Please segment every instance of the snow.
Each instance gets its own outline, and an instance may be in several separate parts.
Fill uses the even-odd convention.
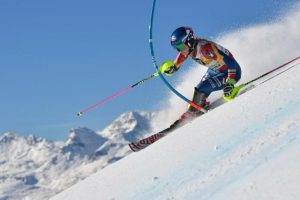
[[[300,193],[297,187],[300,183],[299,162],[297,158],[300,150],[300,90],[298,82],[300,78],[300,64],[289,70],[263,83],[232,101],[217,108],[164,138],[141,152],[130,155],[70,188],[53,198],[53,200],[100,199],[136,199],[140,200],[145,199],[231,199],[297,199]]]

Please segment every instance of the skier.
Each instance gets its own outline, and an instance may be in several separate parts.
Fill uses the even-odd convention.
[[[225,100],[228,101],[234,98],[237,94],[239,90],[235,90],[234,85],[241,79],[241,70],[239,65],[232,55],[227,49],[211,41],[201,38],[196,38],[191,27],[179,27],[171,34],[171,44],[179,53],[174,61],[167,61],[163,63],[159,69],[160,72],[170,76],[176,72],[182,65],[187,58],[190,57],[197,62],[209,68],[208,69],[206,74],[202,78],[199,83],[194,89],[193,102],[197,104],[203,108],[207,108],[206,98],[214,91],[223,90]],[[177,120],[169,127],[159,132],[137,142],[129,144],[129,147],[135,152],[145,148],[166,135],[171,132],[184,125],[194,118],[203,114],[204,113],[189,105],[188,110]]]
[[[202,78],[199,83],[194,89],[193,102],[205,108],[207,97],[213,92],[223,89],[224,99],[228,101],[234,98],[236,94],[233,86],[241,79],[241,70],[239,65],[230,52],[225,48],[211,41],[201,38],[195,37],[192,28],[188,27],[179,27],[171,34],[171,45],[179,52],[174,62],[170,61],[164,62],[160,68],[160,72],[170,76],[180,69],[185,60],[190,57],[198,63],[207,67],[208,69],[206,74]],[[181,118],[187,117],[192,118],[203,114],[203,112],[199,111],[190,105],[187,111]]]

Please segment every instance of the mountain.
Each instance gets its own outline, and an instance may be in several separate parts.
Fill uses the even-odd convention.
[[[127,146],[130,141],[136,141],[144,137],[152,132],[152,120],[155,116],[155,113],[137,112],[128,112],[119,116],[111,125],[107,126],[104,130],[99,133],[107,138],[108,138],[107,142],[99,148],[97,150],[94,155],[94,157],[108,156],[112,160],[108,160],[108,163],[113,162],[120,159],[128,154],[128,146]]]
[[[52,200],[96,200],[100,199],[109,200],[160,200],[164,199],[185,200],[251,200],[255,199],[266,200],[294,200],[299,199],[300,175],[299,171],[300,163],[299,155],[300,149],[300,66],[299,61],[293,67],[269,76],[265,79],[256,82],[248,92],[242,94],[232,101],[214,109],[190,123],[168,135],[140,152],[132,154],[82,181],[52,198]]]
[[[76,129],[71,131],[65,144],[60,151],[64,154],[68,154],[82,156],[89,156],[93,154],[97,149],[105,143],[108,139],[87,128],[79,128],[81,129]]]
[[[146,134],[152,129],[150,121],[155,115],[154,113],[140,112],[127,112],[118,117],[113,123],[105,128],[101,133],[103,135],[112,140],[116,138],[122,138],[126,140],[127,142],[130,141],[135,141]]]
[[[22,137],[14,133],[9,132],[5,133],[0,136],[0,200],[13,199],[46,199],[67,188],[90,175],[112,163],[124,157],[130,153],[127,143],[143,137],[147,134],[151,134],[151,121],[154,115],[153,113],[139,112],[127,112],[120,116],[102,131],[96,132],[87,128],[77,128],[70,131],[66,142],[55,142],[29,135],[28,137]]]

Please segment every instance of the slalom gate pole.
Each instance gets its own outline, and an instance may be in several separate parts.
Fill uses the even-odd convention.
[[[154,12],[155,10],[156,0],[153,0],[153,2],[151,14],[151,19],[149,27],[149,42],[152,59],[154,66],[156,69],[158,74],[161,79],[171,91],[177,95],[180,98],[186,102],[190,105],[198,110],[200,110],[205,113],[208,111],[197,104],[193,102],[184,96],[180,93],[167,81],[163,75],[159,70],[156,60],[154,52],[153,41],[153,33],[152,35],[153,30]]]
[[[81,116],[85,113],[90,112],[88,111],[92,110],[108,101],[126,92],[137,86],[154,77],[160,76],[157,74],[159,73],[155,73],[151,75],[142,80],[141,80],[134,84],[130,86],[129,86],[122,90],[110,96],[95,104],[77,113],[77,116]]]

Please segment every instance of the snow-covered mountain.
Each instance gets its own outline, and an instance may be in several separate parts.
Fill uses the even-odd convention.
[[[154,115],[153,113],[139,112],[128,112],[123,114],[119,117],[110,125],[105,128],[101,133],[103,135],[108,138],[112,140],[116,138],[123,138],[128,141],[133,141],[138,139],[141,135],[142,134],[147,134],[150,129],[151,131],[151,123],[149,123],[149,119],[152,119]]]
[[[22,137],[14,133],[5,133],[0,136],[0,200],[13,199],[46,199],[78,182],[93,173],[122,158],[130,153],[127,145],[130,141],[134,141],[151,133],[151,120],[153,117],[153,113],[137,112],[128,112],[123,114],[102,131],[96,132],[87,128],[77,128],[71,130],[67,139],[65,142],[55,142],[33,136]]]

